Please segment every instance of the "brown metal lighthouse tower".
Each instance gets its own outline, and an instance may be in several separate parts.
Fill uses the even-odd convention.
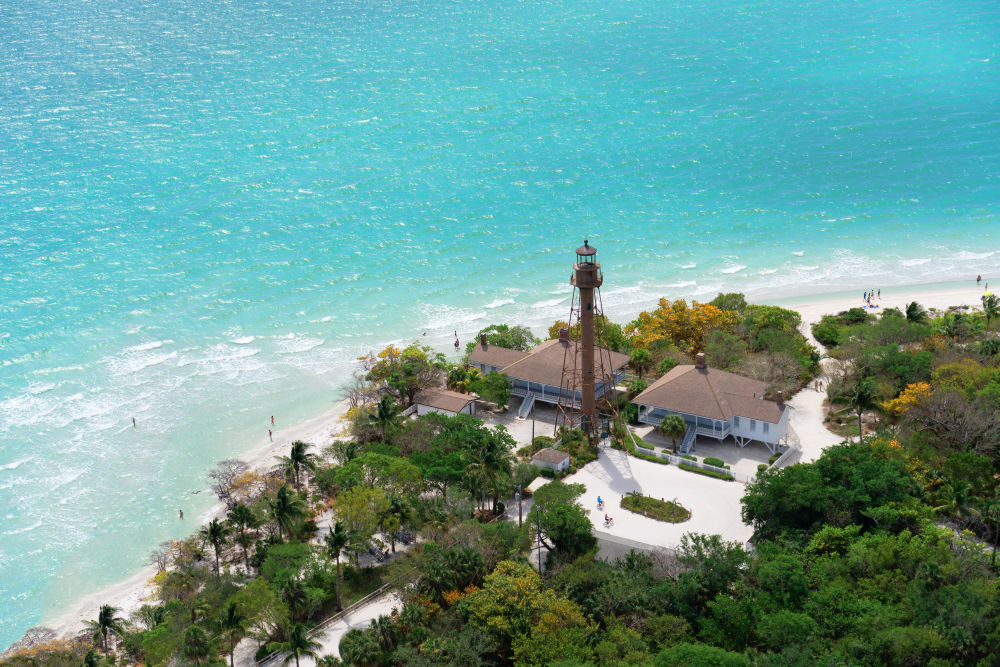
[[[561,421],[557,417],[557,428],[563,424],[571,428],[582,428],[592,440],[597,436],[603,415],[595,391],[599,382],[608,391],[613,385],[613,369],[607,348],[600,345],[594,322],[602,317],[600,290],[603,280],[600,264],[596,262],[597,251],[586,239],[583,246],[576,249],[576,261],[570,281],[574,288],[568,330],[562,332],[560,337],[565,349],[559,405]],[[579,343],[570,340],[570,332],[579,325]]]

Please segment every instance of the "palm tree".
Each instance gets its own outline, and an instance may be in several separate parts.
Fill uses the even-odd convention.
[[[341,574],[339,558],[343,549],[345,548],[350,540],[350,536],[349,531],[342,522],[338,521],[329,528],[329,533],[324,537],[328,555],[335,561],[336,567],[336,588],[337,606],[338,610],[343,610],[341,595]]]
[[[988,294],[983,297],[983,310],[986,322],[986,332],[988,335],[989,329],[990,321],[1000,316],[1000,299],[994,294]]]
[[[237,636],[242,636],[246,632],[248,620],[247,617],[240,613],[239,609],[235,601],[230,601],[223,614],[218,624],[219,629],[224,633],[228,633],[230,641],[230,666],[234,667],[234,653]]]
[[[927,311],[918,303],[914,301],[907,304],[905,314],[908,321],[912,323],[919,324],[925,323],[927,320]]]
[[[385,615],[381,615],[371,621],[371,629],[383,650],[389,650],[392,646],[394,640],[398,629],[396,622],[391,616]]]
[[[468,481],[472,491],[480,501],[480,509],[485,506],[486,495],[491,489],[495,490],[499,482],[511,474],[511,468],[513,461],[512,453],[503,440],[496,437],[485,437],[471,444],[465,455],[468,462],[466,468],[469,477]]]
[[[301,656],[309,656],[315,659],[319,658],[317,651],[323,645],[318,642],[312,641],[308,636],[305,625],[297,623],[289,630],[287,641],[268,643],[268,651],[280,651],[289,653],[281,664],[287,664],[294,658],[297,667]]]
[[[937,505],[932,509],[949,515],[961,524],[966,524],[980,514],[973,504],[973,492],[971,484],[967,482],[946,483],[937,491]]]
[[[643,376],[645,371],[649,369],[652,363],[651,355],[649,351],[643,348],[637,348],[631,352],[629,363],[636,372],[640,380]]]
[[[250,568],[248,558],[248,537],[245,530],[256,526],[257,520],[252,510],[247,506],[243,504],[238,504],[228,513],[227,517],[231,524],[237,528],[239,534],[238,540],[243,549],[245,566],[248,574],[250,573]]]
[[[661,421],[657,427],[657,429],[663,436],[671,438],[673,452],[676,454],[678,450],[677,447],[676,438],[684,436],[686,431],[686,424],[680,415],[667,415]]]
[[[204,542],[212,545],[214,550],[215,558],[215,573],[217,578],[220,573],[220,552],[230,533],[230,529],[228,525],[217,518],[213,518],[211,522],[200,529],[199,533],[201,538]]]
[[[859,429],[859,442],[862,442],[862,412],[873,409],[876,405],[877,388],[873,379],[869,377],[861,378],[849,395],[849,404],[857,413]]]
[[[414,511],[412,506],[404,497],[397,494],[392,494],[388,496],[388,506],[381,520],[384,529],[388,531],[392,553],[395,553],[395,534],[398,529],[408,524],[412,519]]]
[[[208,658],[212,651],[212,643],[204,629],[197,625],[193,625],[188,627],[184,634],[184,639],[182,651],[184,656],[194,661],[196,666],[199,665],[201,660]]]
[[[449,372],[446,382],[447,388],[461,393],[468,393],[470,387],[480,376],[478,369],[466,367],[462,365],[455,365]]]
[[[983,500],[981,514],[986,516],[987,521],[992,521],[992,538],[993,546],[991,560],[991,567],[995,567],[996,561],[997,544],[1000,537],[1000,490],[997,490],[992,497]]]
[[[268,501],[272,517],[276,521],[279,532],[279,540],[284,540],[284,530],[291,536],[296,521],[305,516],[306,510],[304,501],[290,490],[288,486],[284,485],[278,491],[275,497]]]
[[[117,616],[119,609],[110,605],[102,605],[99,610],[98,619],[87,622],[88,629],[93,631],[93,640],[101,642],[101,648],[103,652],[107,653],[108,649],[108,637],[109,633],[113,632],[119,635],[123,633],[123,626],[124,620]]]
[[[960,313],[953,313],[944,318],[942,326],[939,330],[940,333],[954,340],[960,339],[966,324],[966,317]]]
[[[292,481],[297,492],[300,488],[299,483],[300,472],[304,469],[313,471],[316,467],[316,456],[308,451],[311,445],[300,440],[297,440],[292,442],[289,456],[282,456],[276,457],[280,462],[278,467],[284,472],[286,478]]]
[[[402,410],[399,405],[391,396],[384,395],[376,406],[376,411],[368,416],[369,423],[381,433],[382,442],[388,443],[389,432],[400,423]]]

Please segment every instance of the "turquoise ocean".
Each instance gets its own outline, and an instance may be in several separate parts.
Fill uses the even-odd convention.
[[[384,1],[300,0],[15,0],[0,4],[0,647],[63,610],[74,600],[135,573],[158,541],[187,534],[213,503],[204,474],[216,461],[260,446],[272,413],[285,426],[330,409],[357,356],[390,342],[425,341],[448,351],[454,330],[464,341],[486,323],[507,322],[543,326],[567,314],[572,251],[586,236],[600,250],[606,311],[627,318],[660,296],[709,299],[719,290],[741,290],[758,299],[865,288],[1000,275],[1000,6],[992,0],[772,0]]]

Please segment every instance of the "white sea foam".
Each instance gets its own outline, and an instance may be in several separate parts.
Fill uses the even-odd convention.
[[[907,267],[919,266],[927,264],[931,262],[931,258],[918,258],[914,259],[901,260],[900,265]]]
[[[296,354],[309,351],[321,345],[325,342],[323,338],[297,337],[294,334],[289,337],[276,339],[275,343],[278,354]]]
[[[514,299],[497,299],[483,306],[488,309],[492,309],[500,307],[506,305],[515,303]]]
[[[682,269],[686,270],[693,269],[697,267],[697,264],[692,262],[692,263],[685,264],[680,266],[679,268]]]
[[[29,462],[32,458],[28,458],[20,459],[7,464],[0,465],[0,471],[5,470],[14,470],[16,469],[25,463]]]
[[[158,341],[151,341],[141,344],[126,348],[125,348],[124,352],[137,352],[161,348],[165,343],[169,343],[173,342],[169,340],[165,341]]]
[[[720,270],[721,273],[726,274],[733,274],[741,271],[747,268],[745,265],[740,265],[736,265],[730,266]]]
[[[533,303],[530,308],[538,309],[551,308],[563,304],[567,301],[567,296],[562,296],[564,297],[554,299],[550,299]]]
[[[230,341],[235,344],[244,345],[251,343],[255,340],[255,336],[245,336],[233,339]]]
[[[670,288],[679,289],[690,287],[697,285],[697,281],[692,280],[690,281],[682,281],[674,283],[668,283],[666,286]]]
[[[804,251],[792,251],[792,254],[796,256],[801,257],[804,255]]]

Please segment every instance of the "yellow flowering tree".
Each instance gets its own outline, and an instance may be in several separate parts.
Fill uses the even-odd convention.
[[[666,339],[681,348],[693,353],[703,351],[708,334],[717,329],[731,333],[737,324],[739,317],[736,312],[722,310],[713,305],[694,302],[689,306],[683,298],[672,302],[661,297],[658,307],[652,311],[644,311],[632,322],[625,326],[625,334],[634,348],[647,348],[655,342]]]
[[[931,384],[924,382],[910,383],[896,398],[883,402],[882,406],[886,413],[895,418],[901,417],[928,398],[931,394]]]

